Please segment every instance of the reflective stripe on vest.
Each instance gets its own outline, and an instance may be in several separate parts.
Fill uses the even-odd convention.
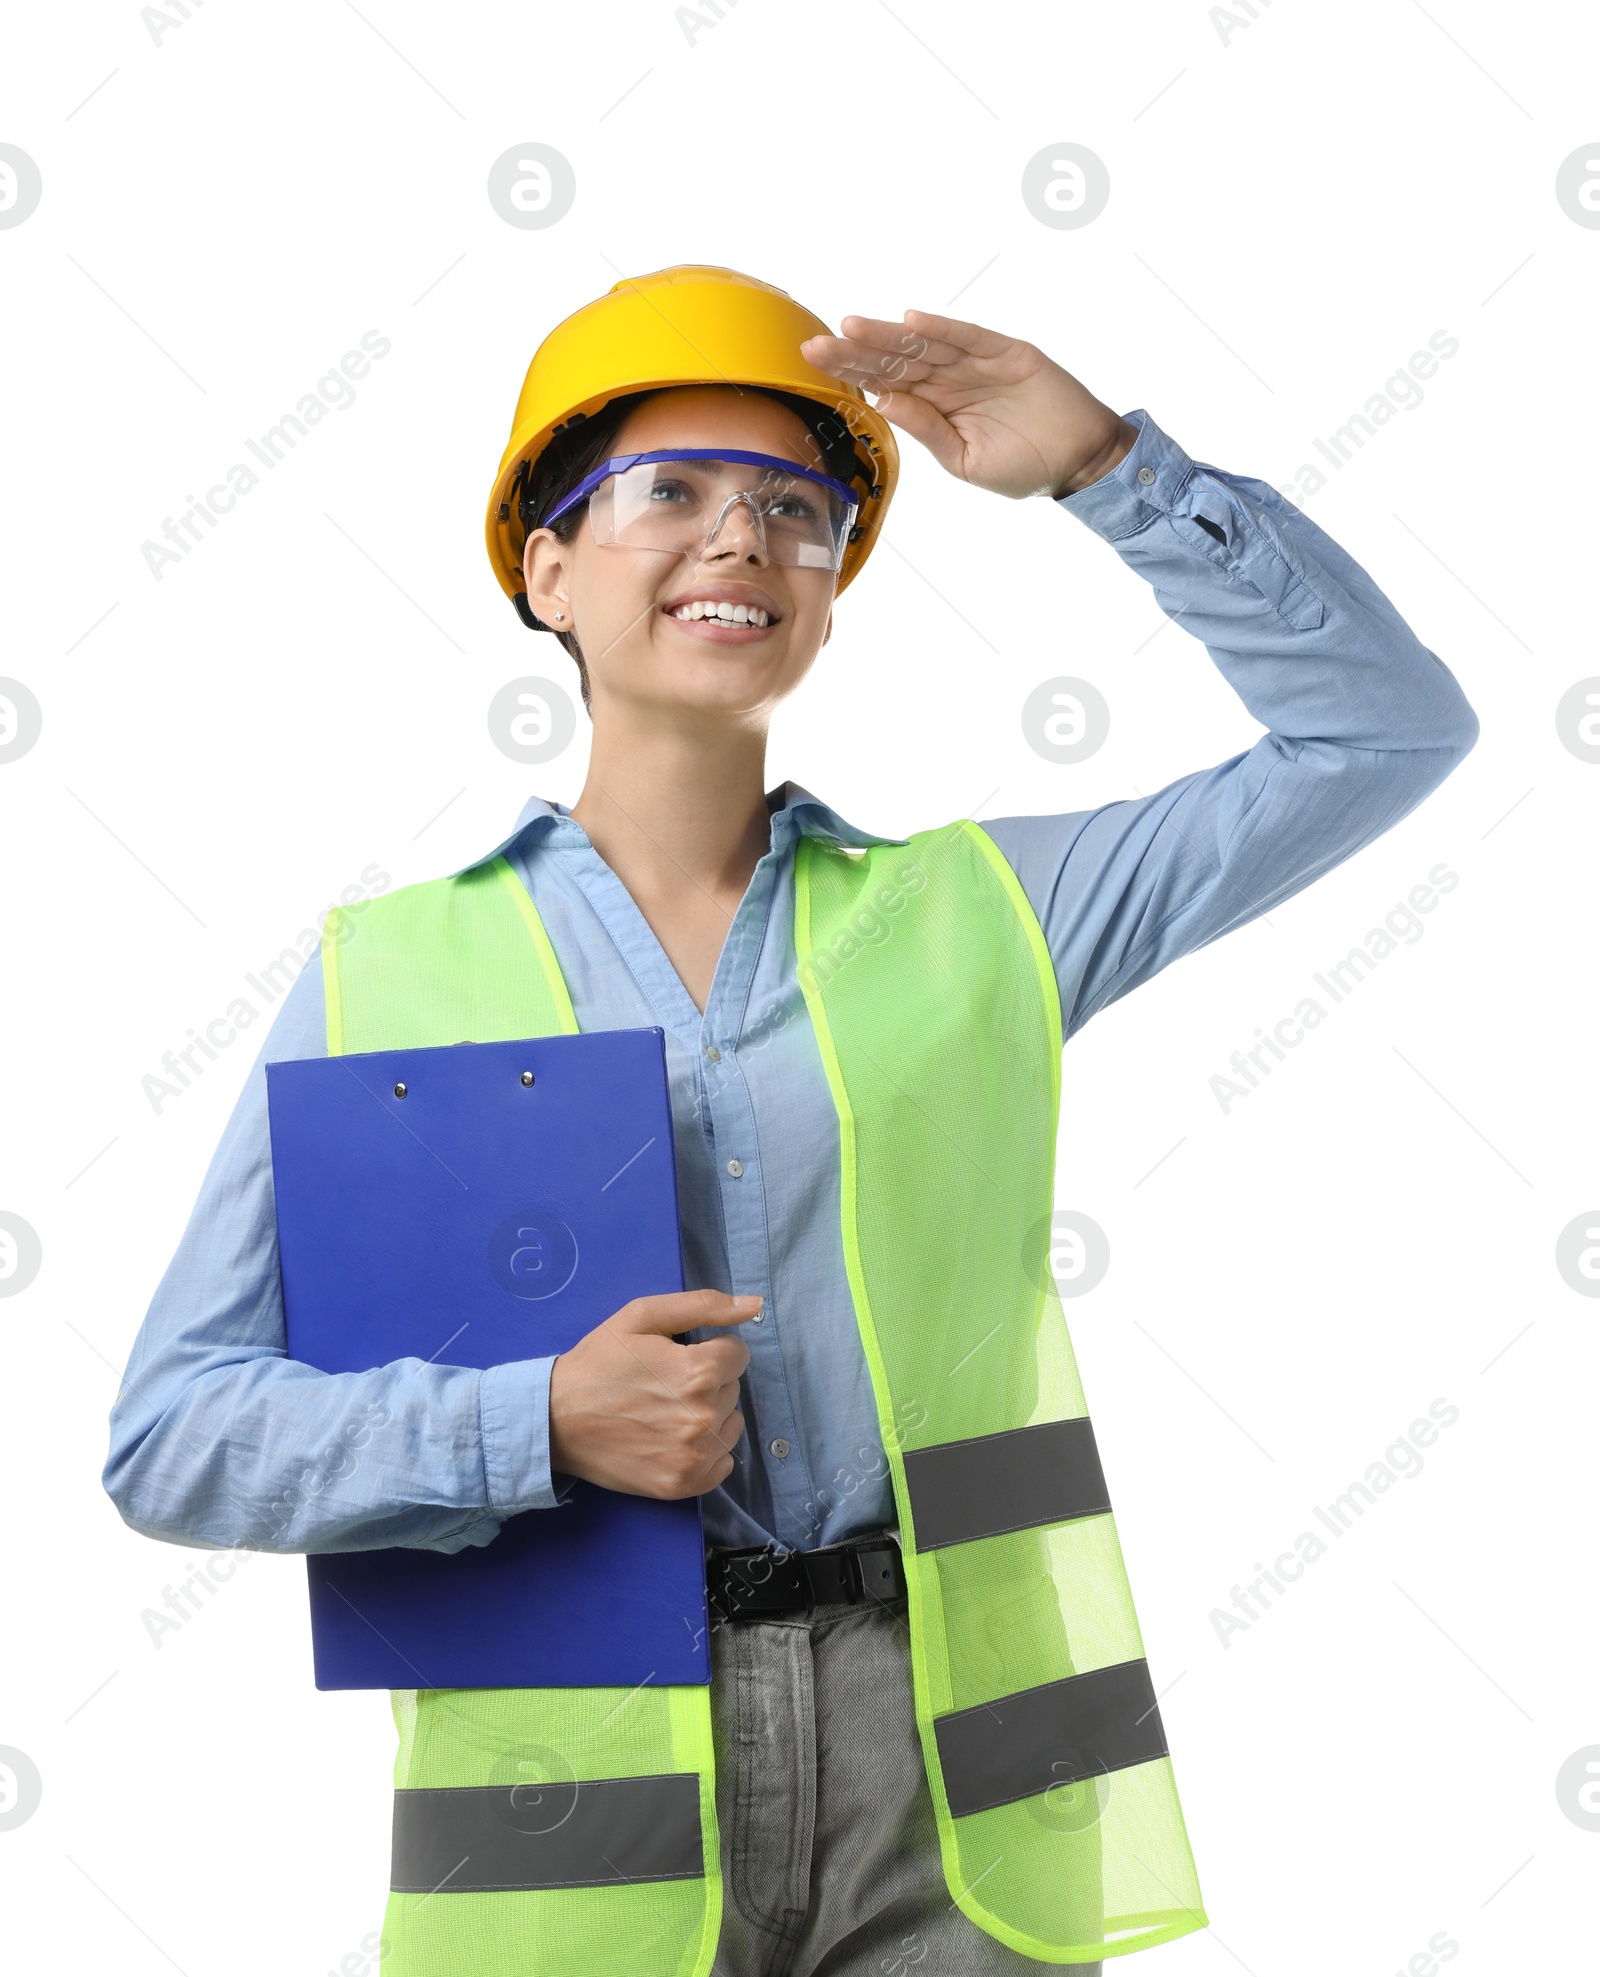
[[[1037,919],[999,850],[975,824],[960,823],[856,854],[803,839],[797,854],[795,935],[801,983],[839,1119],[842,1246],[896,1500],[908,1578],[911,1668],[918,1726],[951,1898],[977,1926],[1026,1956],[1064,1964],[1155,1945],[1206,1923],[1102,1472],[1041,1232],[1049,1230],[1060,1078],[1060,1011],[1052,966]],[[581,1702],[615,1691],[421,1691],[414,1715],[438,1741],[403,1739],[395,1783],[405,1792],[505,1785],[506,1750],[532,1749],[531,1780],[627,1780],[632,1790],[673,1774],[698,1774],[705,1878],[612,1884],[474,1882],[453,1895],[393,1893],[385,1933],[413,1952],[389,1977],[497,1977],[548,1952],[567,1977],[624,1966],[646,1977],[703,1977],[711,1959],[719,1900],[708,1712],[675,1741],[658,1722],[619,1751]],[[577,1028],[548,938],[522,882],[500,858],[464,875],[360,903],[360,921],[329,916],[330,1051],[544,1034]],[[644,1904],[697,1892],[698,1916],[671,1941]],[[415,1857],[435,1865],[450,1847],[419,1801],[405,1826],[431,1835]],[[503,1937],[489,1929],[493,1904],[528,1904]],[[642,1689],[638,1698],[709,1700],[705,1689]],[[593,1794],[597,1833],[606,1824],[606,1794]],[[691,1763],[668,1754],[704,1744]]]
[[[913,1522],[920,1551],[1108,1512],[1110,1504],[1090,1421],[1082,1416],[905,1451],[904,1462]]]
[[[693,1773],[505,1786],[412,1787],[395,1793],[391,1888],[427,1896],[447,1886],[452,1892],[538,1890],[697,1878],[702,1874],[698,1789]]]

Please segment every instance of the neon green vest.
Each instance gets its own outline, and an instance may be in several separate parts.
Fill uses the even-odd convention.
[[[802,987],[839,1117],[843,1253],[892,1478],[907,1576],[914,1702],[951,1897],[975,1925],[1027,1957],[1069,1964],[1145,1948],[1206,1926],[1187,1835],[1073,1352],[1048,1264],[1062,1031],[1055,978],[1040,927],[1010,868],[981,828],[960,822],[860,853],[802,839],[796,862],[796,945]],[[616,1977],[706,1977],[714,1956],[721,1911],[709,1687],[396,1691],[395,1869],[386,1917],[387,1977]],[[323,947],[330,1053],[567,1033],[578,1029],[550,942],[524,886],[502,858],[450,879],[414,886],[329,916]]]

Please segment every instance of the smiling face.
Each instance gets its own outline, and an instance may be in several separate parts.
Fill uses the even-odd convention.
[[[583,650],[596,720],[609,704],[625,701],[702,716],[741,719],[763,715],[800,683],[829,634],[836,575],[832,570],[770,561],[746,504],[733,503],[712,543],[686,553],[596,541],[586,515],[565,544],[549,528],[531,531],[523,555],[529,605],[544,623],[574,629]],[[724,386],[692,386],[656,392],[630,414],[609,449],[611,455],[718,448],[766,454],[815,468],[817,451],[802,421],[787,407],[761,393]],[[745,610],[743,622],[727,621],[718,609]]]

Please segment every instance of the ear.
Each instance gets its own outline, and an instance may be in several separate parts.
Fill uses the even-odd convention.
[[[522,566],[529,606],[542,622],[560,631],[569,631],[574,628],[569,592],[571,545],[560,542],[551,530],[541,528],[530,532],[525,543]]]
[[[824,647],[831,637],[833,618],[833,613],[831,605],[830,607],[821,643]]]

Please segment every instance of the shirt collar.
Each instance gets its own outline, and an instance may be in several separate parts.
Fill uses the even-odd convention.
[[[848,823],[833,808],[793,781],[786,781],[768,795],[772,818],[771,848],[778,854],[791,849],[799,835],[852,847],[907,844],[907,839],[880,836]],[[450,874],[456,877],[518,847],[529,848],[540,843],[571,846],[588,845],[587,835],[566,806],[534,795],[527,801],[510,834],[497,846]]]

